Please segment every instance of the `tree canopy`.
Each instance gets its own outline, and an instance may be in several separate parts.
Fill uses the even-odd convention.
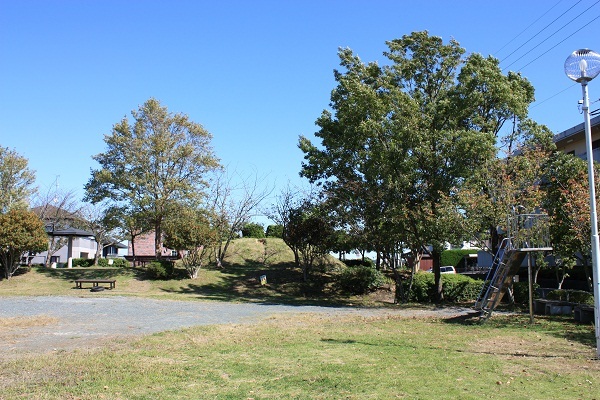
[[[533,100],[533,89],[529,82],[517,74],[503,75],[497,59],[474,54],[464,57],[465,52],[454,39],[445,44],[440,37],[431,36],[426,32],[416,32],[386,43],[390,51],[384,52],[390,64],[381,66],[374,62],[365,64],[349,49],[341,49],[339,55],[343,72],[335,71],[336,86],[331,95],[331,111],[325,110],[316,122],[320,129],[314,134],[322,142],[317,146],[305,137],[300,137],[299,146],[305,155],[301,174],[313,182],[319,182],[341,216],[354,220],[362,216],[366,230],[377,232],[376,238],[407,243],[410,248],[433,248],[436,282],[441,283],[439,271],[439,256],[443,242],[459,239],[462,214],[456,201],[456,193],[466,180],[489,159],[496,156],[495,143],[505,122],[511,117],[525,118],[528,104]]]
[[[35,181],[35,173],[28,168],[28,160],[14,151],[0,146],[0,213],[4,213],[15,207],[27,208],[29,196],[35,192],[33,185]]]
[[[100,168],[92,171],[92,176],[85,186],[86,194],[85,200],[94,203],[107,199],[111,199],[120,204],[124,209],[137,210],[150,222],[155,232],[156,255],[160,257],[160,246],[162,238],[162,227],[165,216],[178,204],[193,204],[199,201],[207,184],[205,175],[219,165],[210,145],[211,134],[199,124],[191,121],[187,115],[171,113],[155,99],[149,99],[136,111],[132,111],[133,125],[126,117],[113,126],[112,134],[105,136],[106,151],[93,157],[100,164]]]
[[[48,246],[48,238],[42,222],[35,213],[22,209],[13,209],[5,213],[0,215],[0,266],[3,267],[4,276],[7,280],[18,270],[21,259],[24,253],[28,252],[35,253],[47,250]]]

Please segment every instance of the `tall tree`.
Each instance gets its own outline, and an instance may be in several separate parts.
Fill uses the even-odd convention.
[[[28,168],[28,160],[14,151],[0,146],[0,213],[5,213],[11,209],[17,207],[26,208],[28,205],[29,196],[35,192],[33,185],[35,181],[35,173]]]
[[[80,212],[83,222],[83,227],[91,233],[92,233],[96,242],[96,250],[94,258],[94,265],[98,265],[98,261],[102,255],[103,249],[108,246],[118,243],[117,225],[120,221],[117,215],[112,212],[115,210],[108,206],[107,201],[102,203],[90,204],[86,205]]]
[[[77,200],[73,191],[66,190],[61,190],[57,184],[50,187],[44,192],[38,192],[33,196],[32,205],[32,211],[41,219],[45,226],[47,232],[51,234],[49,238],[49,243],[45,263],[46,267],[50,267],[52,256],[68,243],[68,238],[52,235],[53,232],[70,227],[83,228],[80,214],[81,206]]]
[[[263,200],[271,194],[272,190],[260,183],[265,180],[257,177],[237,175],[236,179],[224,170],[218,170],[211,178],[211,191],[204,206],[211,213],[212,225],[216,230],[220,240],[214,248],[217,267],[222,268],[222,263],[227,254],[231,241],[238,236],[244,225],[250,221],[251,217],[255,216]]]
[[[46,250],[48,245],[46,233],[42,221],[32,212],[27,210],[15,208],[3,214],[0,214],[0,265],[3,269],[4,277],[8,279],[17,271],[20,265],[21,258],[25,252],[41,252]]]
[[[546,193],[544,206],[548,211],[550,218],[550,231],[555,255],[561,259],[578,258],[585,271],[589,288],[592,288],[590,225],[589,184],[587,176],[587,169],[585,161],[572,155],[556,152],[552,157],[545,172],[544,181],[544,189]],[[597,179],[599,174],[597,168],[595,172]],[[598,186],[595,193],[600,193]],[[594,181],[598,184],[598,179]]]
[[[216,229],[212,226],[209,217],[204,210],[185,207],[181,207],[178,211],[168,218],[165,228],[165,245],[170,248],[176,249],[182,258],[181,262],[187,272],[190,279],[196,279],[200,270],[204,263],[208,260],[210,253],[219,240]]]
[[[373,231],[380,229],[385,221],[391,227],[397,243],[406,243],[411,248],[425,248],[432,252],[439,299],[443,296],[439,260],[444,242],[456,241],[462,216],[456,198],[456,191],[472,173],[483,165],[484,161],[495,156],[495,141],[505,121],[513,114],[524,114],[533,95],[532,85],[516,74],[503,75],[496,59],[473,54],[463,59],[464,51],[454,39],[445,45],[440,37],[431,36],[426,32],[416,32],[386,43],[390,50],[383,54],[390,60],[390,65],[380,66],[376,63],[365,64],[348,49],[340,50],[339,55],[344,72],[335,71],[337,86],[332,93],[330,106],[334,113],[326,110],[317,121],[320,130],[314,135],[321,140],[321,146],[314,145],[307,138],[301,137],[299,145],[306,157],[301,172],[313,182],[322,182],[327,193],[337,197],[341,206],[348,208],[356,207],[354,188],[360,188],[361,202],[371,207],[369,213]]]
[[[199,124],[191,121],[187,115],[171,113],[155,99],[149,99],[136,111],[132,111],[133,126],[126,117],[113,127],[111,135],[105,135],[106,151],[93,157],[102,167],[92,171],[92,176],[85,187],[86,193],[85,200],[94,203],[107,199],[112,199],[120,205],[132,210],[139,210],[152,225],[155,233],[155,246],[156,256],[160,258],[161,250],[163,221],[175,204],[182,203],[198,203],[207,184],[205,175],[219,165],[210,145],[211,134]]]

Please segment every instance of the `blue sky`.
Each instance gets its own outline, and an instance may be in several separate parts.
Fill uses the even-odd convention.
[[[185,113],[212,133],[215,153],[231,170],[248,171],[279,187],[290,181],[298,185],[302,153],[296,148],[299,135],[312,136],[316,129],[314,122],[328,105],[330,92],[334,87],[333,70],[338,67],[337,48],[349,47],[364,60],[384,62],[385,41],[423,29],[446,40],[454,38],[470,53],[492,54],[502,60],[502,66],[520,72],[534,84],[537,100],[529,115],[557,133],[583,121],[576,105],[582,90],[564,75],[563,64],[569,53],[582,47],[599,51],[600,5],[597,0],[445,1],[358,0],[250,1],[58,0],[0,0],[0,145],[11,148],[29,159],[30,167],[36,171],[38,186],[44,191],[58,179],[61,188],[83,195],[83,185],[90,179],[90,169],[98,167],[91,157],[105,150],[104,135],[110,134],[112,126],[152,96],[172,111]],[[600,99],[600,81],[589,84],[591,101]],[[533,36],[554,20],[543,32]]]

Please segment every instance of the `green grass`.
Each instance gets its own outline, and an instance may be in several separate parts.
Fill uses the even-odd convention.
[[[305,314],[293,316],[276,316],[255,324],[208,326],[157,334],[137,339],[121,339],[97,349],[0,356],[0,399],[313,399],[496,399],[581,399],[600,398],[600,361],[595,361],[595,340],[593,327],[557,317],[537,317],[533,326],[524,315],[503,316],[496,314],[483,326],[463,317],[445,320],[390,317],[331,317]],[[350,304],[398,307],[391,304],[391,294],[384,291],[370,296],[348,298],[339,295],[331,285],[332,275],[339,266],[331,259],[329,266],[315,271],[311,284],[303,284],[300,271],[293,267],[291,255],[282,242],[269,239],[266,244],[255,239],[235,240],[224,270],[203,269],[198,279],[190,280],[179,273],[174,279],[163,281],[148,280],[143,269],[84,268],[64,269],[37,268],[0,282],[0,296],[32,295],[131,296],[188,300],[258,301],[298,304]],[[42,316],[28,318],[0,319],[0,336],[9,341],[14,328],[29,329],[57,322]],[[116,278],[116,289],[98,294],[74,288],[74,278]],[[258,276],[267,274],[268,284],[261,287]]]
[[[157,280],[149,279],[143,268],[93,268],[51,269],[43,267],[33,267],[29,273],[24,271],[8,280],[0,281],[0,296],[33,295],[63,295],[98,296],[88,290],[76,290],[74,280],[81,278],[107,278],[116,279],[116,289],[102,292],[103,296],[115,295],[187,300],[252,301],[305,304],[342,304],[350,302],[373,302],[368,298],[347,298],[336,293],[332,286],[331,271],[339,265],[338,261],[329,257],[325,266],[316,269],[312,274],[311,282],[304,284],[301,271],[294,267],[292,253],[282,240],[270,238],[265,240],[251,239],[239,239],[232,242],[222,270],[210,266],[201,270],[197,279],[188,279],[183,269],[177,269],[173,279],[165,280]],[[267,285],[261,286],[259,278],[262,274],[267,276]]]
[[[471,399],[588,399],[593,398],[600,388],[600,362],[594,361],[593,332],[590,326],[568,324],[561,320],[542,319],[534,326],[528,325],[526,317],[496,317],[484,326],[461,320],[409,319],[391,317],[381,318],[331,318],[313,315],[275,317],[255,325],[230,325],[203,327],[158,334],[134,341],[121,341],[101,350],[68,352],[33,356],[1,363],[0,398],[57,399],[330,399],[446,399],[450,398]]]

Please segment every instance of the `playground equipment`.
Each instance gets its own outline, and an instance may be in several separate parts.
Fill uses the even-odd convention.
[[[544,214],[513,214],[508,221],[508,236],[502,240],[475,305],[475,309],[481,312],[480,317],[484,320],[490,317],[495,308],[500,302],[507,290],[512,284],[514,276],[518,274],[520,268],[528,253],[542,251],[551,251],[548,229],[548,216]],[[532,289],[530,273],[530,293]]]

